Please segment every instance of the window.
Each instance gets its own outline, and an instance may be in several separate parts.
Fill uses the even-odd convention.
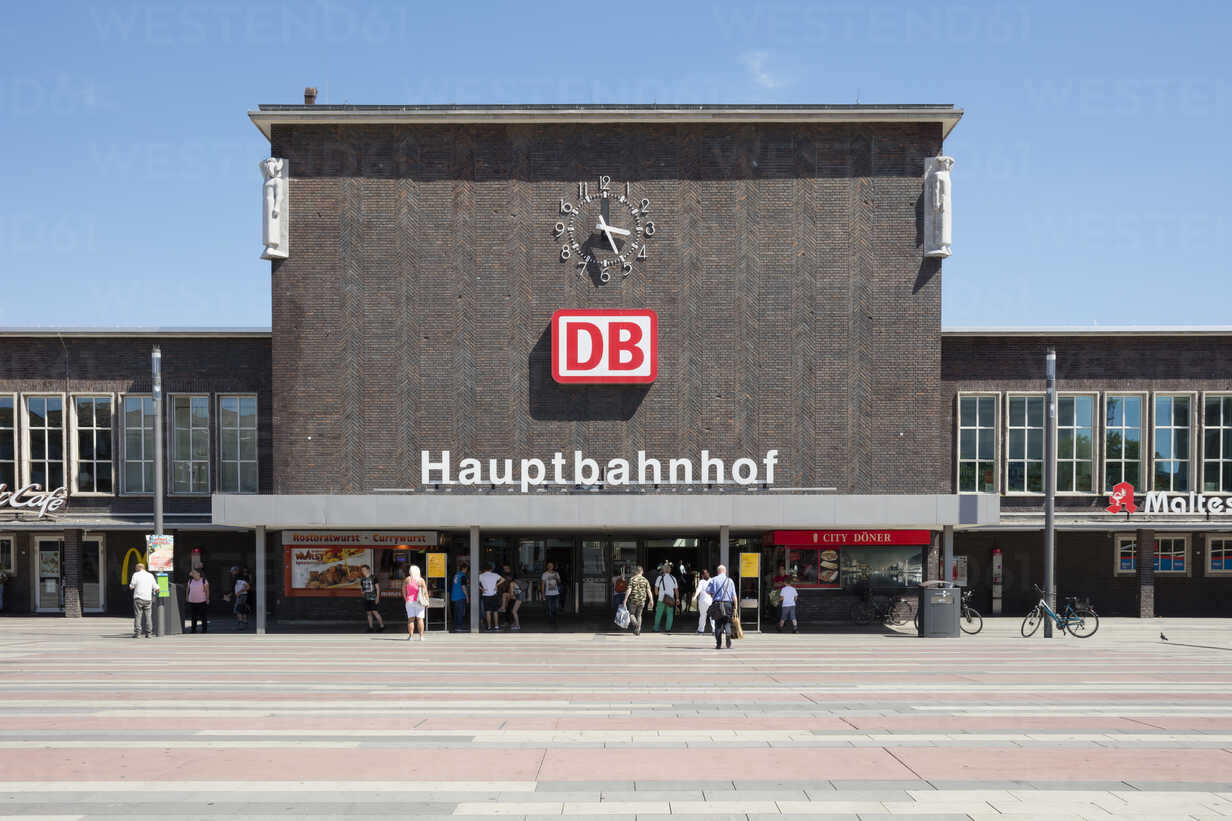
[[[1007,492],[1043,493],[1044,426],[1044,396],[1011,396],[1008,400],[1008,441]]]
[[[1227,396],[1205,396],[1203,470],[1203,492],[1232,493],[1232,395]]]
[[[1155,539],[1154,569],[1157,574],[1183,574],[1187,572],[1186,560],[1188,553],[1189,536],[1162,536]],[[1132,535],[1116,536],[1116,572],[1122,574],[1137,572],[1137,553],[1136,536]]]
[[[17,484],[16,455],[16,410],[15,399],[12,395],[0,396],[0,483],[13,490]]]
[[[64,399],[59,396],[30,396],[25,398],[26,429],[28,462],[28,481],[47,489],[55,489],[64,486]]]
[[[194,494],[208,493],[210,488],[209,475],[209,397],[203,396],[172,396],[171,400],[173,428],[172,479],[171,489],[173,493]]]
[[[1232,573],[1232,535],[1213,535],[1207,539],[1208,573],[1218,574],[1223,573]]]
[[[152,396],[128,395],[123,398],[124,452],[123,489],[125,493],[134,494],[154,493],[154,425],[155,421],[154,402]]]
[[[14,534],[8,533],[0,534],[0,571],[10,576],[16,575],[15,548],[15,539]]]
[[[73,402],[76,443],[74,481],[74,493],[113,493],[112,421],[113,399],[107,396],[75,396]]]
[[[1190,488],[1190,411],[1191,397],[1184,395],[1156,395],[1155,400],[1154,441],[1154,490],[1166,492],[1188,492]]]
[[[1090,493],[1094,491],[1093,474],[1093,425],[1095,398],[1089,395],[1063,396],[1058,398],[1057,459],[1057,492]]]
[[[219,401],[219,430],[220,444],[219,467],[219,491],[225,493],[258,493],[257,448],[257,400],[255,396],[220,396]]]
[[[1144,397],[1135,395],[1108,395],[1106,399],[1105,430],[1105,489],[1109,490],[1121,482],[1127,482],[1142,489],[1142,457],[1141,446]]]
[[[959,397],[958,468],[959,472],[958,489],[960,493],[982,492],[995,494],[996,456],[996,396],[986,395],[973,396],[964,395]]]

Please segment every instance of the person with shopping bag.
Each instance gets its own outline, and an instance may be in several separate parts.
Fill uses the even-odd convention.
[[[728,577],[726,565],[718,565],[716,575],[706,584],[706,591],[711,597],[712,601],[709,608],[709,616],[713,620],[716,649],[722,649],[724,637],[729,650],[731,646],[730,624],[735,613],[736,601],[736,592],[734,582]]]
[[[633,626],[635,635],[640,635],[643,612],[649,603],[653,606],[654,596],[649,583],[644,574],[643,568],[638,566],[628,585],[623,602],[628,614],[629,624]]]

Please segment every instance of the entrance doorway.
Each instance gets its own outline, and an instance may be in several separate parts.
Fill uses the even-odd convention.
[[[37,560],[35,564],[35,612],[44,613],[64,612],[64,543],[62,538],[37,538]],[[105,608],[105,552],[102,537],[86,537],[82,543],[81,592],[83,613],[103,613]]]

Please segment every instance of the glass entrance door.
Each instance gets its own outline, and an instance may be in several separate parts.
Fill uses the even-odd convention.
[[[608,608],[610,599],[610,576],[607,563],[607,540],[582,540],[581,547],[582,571],[580,604],[582,609],[589,613],[604,614]]]
[[[36,589],[35,608],[36,612],[57,612],[63,609],[62,596],[62,541],[53,539],[37,539]]]
[[[105,555],[101,539],[87,538],[82,542],[82,607],[84,612],[102,613],[105,608],[105,572],[104,563]]]

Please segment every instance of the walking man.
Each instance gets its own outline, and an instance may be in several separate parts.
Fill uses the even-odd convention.
[[[643,613],[648,601],[653,604],[653,593],[646,578],[642,566],[638,566],[628,585],[623,602],[630,615],[630,624],[634,629],[634,635],[640,635]]]
[[[132,574],[129,587],[133,594],[134,629],[133,638],[137,638],[139,634],[144,634],[145,638],[150,638],[152,619],[152,603],[158,587],[156,577],[147,571],[144,564],[138,563],[136,567],[136,571]]]
[[[672,572],[671,562],[667,562],[662,566],[660,574],[655,581],[655,591],[657,595],[657,603],[655,609],[654,631],[659,633],[660,623],[666,613],[666,633],[670,635],[674,620],[675,608],[679,590],[679,586]]]
[[[371,633],[375,630],[383,631],[385,626],[379,608],[381,594],[378,580],[372,573],[369,565],[365,564],[361,566],[361,577],[359,581],[359,585],[364,602],[364,607],[368,623],[367,632]]]
[[[546,612],[549,622],[554,628],[557,624],[557,619],[560,609],[561,578],[555,567],[554,563],[549,561],[546,565],[545,572],[541,575],[542,592],[546,607]]]
[[[714,603],[718,605],[714,619],[714,632],[716,643],[716,649],[721,649],[723,645],[723,639],[726,638],[726,648],[731,649],[730,623],[736,602],[734,582],[727,576],[727,568],[723,565],[719,565],[715,576],[707,583],[706,590],[711,596]]]
[[[469,563],[461,562],[452,580],[451,599],[453,608],[454,626],[454,632],[470,632],[466,622],[467,608],[469,601]]]

